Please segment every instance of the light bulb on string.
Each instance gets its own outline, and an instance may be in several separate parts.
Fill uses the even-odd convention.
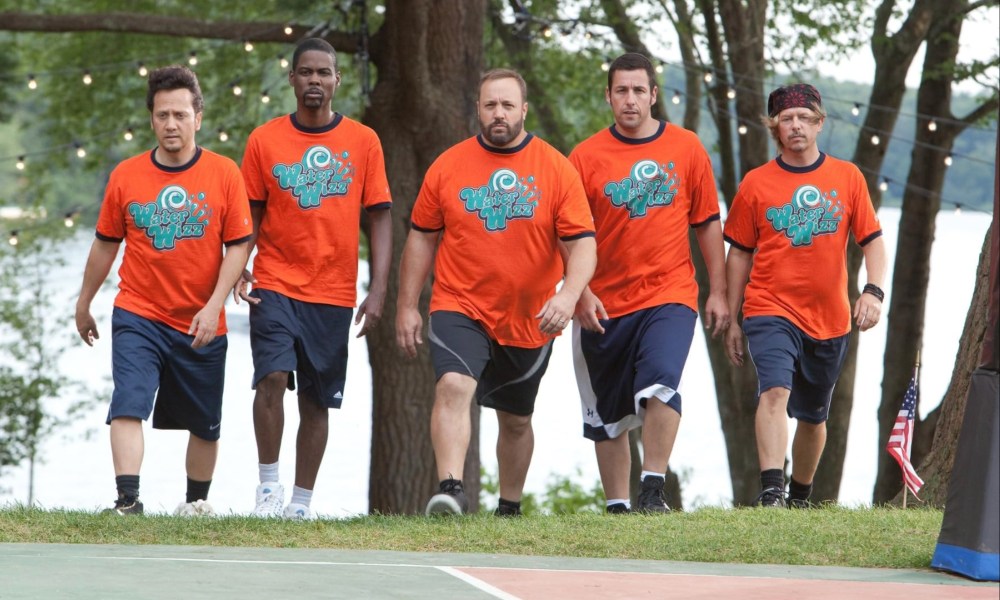
[[[727,91],[727,98],[731,99],[735,99],[736,97],[736,93],[735,89],[729,88]]]
[[[247,53],[251,52],[255,49],[253,45],[250,41],[246,41],[244,45],[244,48]]]
[[[12,231],[8,240],[8,243],[12,246],[17,246],[18,244],[18,231],[14,230],[15,231]]]
[[[236,96],[241,96],[242,94],[242,88],[237,84],[233,84],[232,87],[232,93]]]
[[[601,70],[605,72],[609,71],[610,67],[610,65],[607,60],[604,60],[601,65]]]
[[[260,99],[263,104],[267,104],[270,102],[270,98],[266,89],[261,93],[261,97]]]
[[[29,76],[27,86],[30,90],[34,90],[37,89],[38,85],[37,81],[34,75],[33,74],[29,74]]]
[[[703,80],[704,78],[705,83],[711,83],[713,79],[713,74],[710,72],[706,72],[704,75]]]
[[[197,54],[195,51],[191,51],[189,54],[188,62],[190,66],[196,66],[198,63],[198,59]]]
[[[294,31],[292,27],[290,25],[286,25],[283,30],[285,34],[285,35],[290,36],[292,35]]]
[[[283,69],[287,69],[288,68],[290,63],[289,63],[288,59],[283,56],[279,56],[278,59],[279,66]]]
[[[147,77],[148,75],[148,70],[144,64],[143,62],[139,62],[138,65],[138,73],[140,77]]]
[[[877,135],[872,135],[870,139],[872,145],[876,145],[876,146],[880,144],[880,137]]]
[[[547,25],[543,27],[541,31],[542,35],[546,38],[551,38],[553,33],[551,27]]]
[[[887,178],[883,178],[878,187],[881,192],[885,192],[887,191],[889,187],[889,183]]]
[[[74,227],[74,219],[73,221],[74,214],[71,212],[67,212],[64,217],[64,223],[65,227],[70,228]]]
[[[952,166],[953,162],[953,159],[951,154],[949,153],[944,159],[944,165],[948,167]]]
[[[81,159],[86,157],[87,153],[85,149],[82,145],[78,143],[74,143],[76,150],[76,155]]]
[[[126,128],[123,134],[123,137],[125,141],[132,141],[134,136],[133,128],[129,127],[127,128]]]
[[[218,128],[218,137],[220,142],[224,142],[228,141],[229,137],[227,133],[226,133],[224,129],[220,128],[219,130]]]
[[[858,103],[854,103],[853,108],[852,106],[851,112],[854,117],[859,116],[860,112],[860,106]]]
[[[748,130],[747,126],[744,124],[740,124],[738,127],[738,131],[739,135],[746,135],[746,134]]]
[[[672,97],[671,102],[675,105],[679,105],[681,101],[681,96],[679,91],[675,90],[675,91]]]
[[[664,65],[660,62],[655,68],[656,73],[661,74],[664,72]]]
[[[16,165],[15,165],[17,170],[23,171],[25,168],[25,156],[22,155],[17,157]]]
[[[82,82],[86,85],[91,85],[93,81],[93,79],[89,70],[85,70],[82,77]]]
[[[956,215],[960,215],[961,213],[962,205],[959,203],[955,203],[955,213]]]
[[[927,128],[928,130],[933,132],[937,130],[937,124],[935,120],[931,119],[928,123]]]

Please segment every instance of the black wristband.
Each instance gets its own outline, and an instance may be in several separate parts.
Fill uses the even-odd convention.
[[[867,293],[875,296],[881,303],[884,299],[884,291],[876,285],[870,283],[866,283],[863,289],[863,293]]]

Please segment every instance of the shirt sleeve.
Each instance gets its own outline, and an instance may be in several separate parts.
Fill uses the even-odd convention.
[[[380,141],[375,133],[371,132],[365,168],[364,183],[362,203],[365,209],[381,208],[385,205],[391,205],[392,200],[386,173],[384,154]]]
[[[245,192],[250,200],[259,201],[267,201],[267,192],[261,169],[258,137],[253,131],[249,138],[241,166],[241,170],[245,186]]]
[[[107,184],[96,227],[96,236],[103,241],[114,241],[119,242],[123,241],[126,235],[126,224],[121,205],[121,167],[119,166],[112,173]]]
[[[752,251],[756,248],[758,235],[754,215],[753,207],[747,191],[748,184],[745,179],[740,187],[728,213],[724,229],[724,237],[727,242],[743,250]]]

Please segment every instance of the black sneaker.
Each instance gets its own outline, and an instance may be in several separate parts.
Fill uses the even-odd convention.
[[[640,489],[637,503],[636,512],[651,514],[658,513],[669,513],[670,509],[665,500],[664,489],[664,477],[654,476],[647,476],[640,483]]]
[[[103,510],[101,514],[135,515],[143,515],[143,503],[137,499],[118,498],[114,503],[114,507]]]
[[[784,508],[786,505],[784,494],[784,490],[777,487],[768,487],[761,491],[755,503],[755,506],[766,507],[773,507]]]
[[[463,486],[461,480],[451,479],[446,479],[440,482],[439,489],[439,493],[434,495],[429,501],[426,508],[425,515],[430,516],[439,514],[444,515],[452,514],[461,515],[468,511],[468,501],[465,495]]]
[[[807,499],[793,498],[788,498],[787,503],[787,507],[791,509],[808,509],[813,508],[813,504]]]
[[[518,517],[522,516],[520,505],[515,505],[500,503],[494,511],[494,515],[498,517]]]
[[[606,514],[628,514],[632,512],[630,508],[624,503],[615,503],[606,506]]]

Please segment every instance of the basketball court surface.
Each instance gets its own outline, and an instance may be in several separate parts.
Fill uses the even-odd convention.
[[[500,600],[544,600],[689,599],[867,599],[997,599],[1000,595],[998,583],[980,583],[929,570],[878,569],[731,564],[496,555],[260,548],[39,544],[0,544],[0,600],[27,599],[196,599],[373,598]]]

